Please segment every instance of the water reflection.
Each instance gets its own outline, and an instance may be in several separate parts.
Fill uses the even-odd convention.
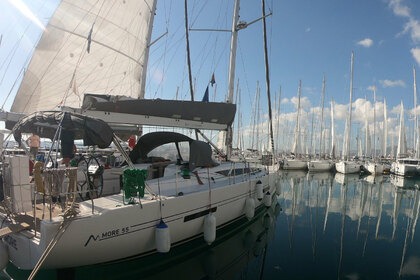
[[[407,279],[420,277],[420,243],[416,231],[420,202],[418,187],[419,181],[383,176],[370,176],[362,177],[352,174],[347,175],[326,173],[316,174],[289,171],[280,174],[282,191],[279,197],[285,215],[280,215],[278,225],[283,236],[280,246],[287,256],[280,266],[284,268],[283,276],[294,278],[329,279],[363,279],[367,278],[378,279]],[[304,264],[306,270],[298,270]]]

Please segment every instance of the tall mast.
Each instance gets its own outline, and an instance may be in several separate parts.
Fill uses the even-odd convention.
[[[301,80],[299,80],[298,95],[298,105],[297,109],[296,122],[294,139],[294,143],[292,148],[292,152],[297,156],[297,154],[301,152],[300,148],[301,148],[299,144],[300,144],[300,138],[299,140],[300,134],[300,107],[301,89]]]
[[[416,158],[420,157],[420,153],[419,148],[420,150],[419,139],[419,127],[417,114],[416,109],[417,111],[417,98],[416,79],[416,70],[414,66],[413,67],[413,85],[414,105],[414,135],[413,133],[414,139],[413,147],[415,150],[415,156]]]
[[[145,88],[146,82],[147,70],[149,55],[149,51],[151,43],[152,30],[153,28],[154,16],[156,12],[156,6],[157,0],[153,1],[150,13],[150,18],[148,26],[149,27],[147,36],[146,41],[148,42],[148,46],[145,49],[144,55],[143,70],[142,75],[140,78],[140,90],[138,96],[139,99],[143,99],[145,95]]]
[[[376,86],[374,86],[374,92],[373,90],[374,98],[373,107],[374,115],[374,119],[373,124],[374,122],[373,131],[373,144],[374,150],[373,155],[374,159],[372,160],[376,161]]]
[[[188,21],[188,11],[187,0],[184,1],[185,17],[185,22],[186,42],[187,59],[188,69],[188,73],[190,89],[191,101],[194,101],[194,96],[193,85],[191,67],[190,49],[189,40]]]
[[[268,104],[269,116],[270,134],[271,150],[274,156],[275,151],[274,148],[274,139],[273,132],[272,117],[271,98],[270,87],[269,66],[268,59],[267,42],[266,29],[266,25],[265,4],[265,0],[262,0],[262,12],[263,28],[264,46],[265,68],[266,77],[266,81]]]
[[[387,114],[386,99],[384,99],[384,114],[383,135],[383,144],[382,153],[385,158],[387,155],[387,139],[388,135],[387,118]]]
[[[235,71],[236,54],[238,30],[237,26],[239,21],[239,14],[240,0],[235,1],[231,33],[232,32],[231,38],[230,55],[229,66],[228,89],[228,96],[227,103],[233,103],[233,102]],[[226,134],[226,155],[227,159],[230,159],[232,148],[232,126],[228,126]]]
[[[348,160],[350,155],[350,146],[351,130],[352,110],[352,105],[353,85],[353,71],[354,57],[354,53],[352,50],[351,57],[351,70],[350,89],[349,108],[348,117],[348,121],[347,126],[348,128],[346,132],[346,148],[345,159]]]
[[[335,124],[334,117],[334,100],[332,100],[331,103],[331,148],[330,155],[332,159],[335,159],[335,133],[334,122]]]
[[[320,158],[322,157],[322,153],[323,137],[323,131],[324,113],[324,105],[325,91],[326,85],[325,74],[323,78],[322,95],[321,105],[322,107],[321,116],[320,133],[320,144],[319,148]]]

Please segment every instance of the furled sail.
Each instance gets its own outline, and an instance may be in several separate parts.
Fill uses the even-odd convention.
[[[155,0],[63,0],[58,7],[47,26],[37,46],[11,108],[11,112],[17,112],[26,114],[41,110],[51,110],[60,106],[81,107],[84,93],[97,93],[115,95],[122,95],[140,98],[144,97],[144,87],[149,46],[155,9]]]

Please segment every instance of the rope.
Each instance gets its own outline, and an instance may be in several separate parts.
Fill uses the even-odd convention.
[[[78,213],[77,204],[73,203],[70,208],[66,210],[66,211],[63,215],[63,220],[60,225],[56,233],[53,238],[48,245],[35,266],[28,278],[28,280],[33,280],[36,275],[44,262],[50,253],[62,236],[70,224],[72,220],[76,217]]]

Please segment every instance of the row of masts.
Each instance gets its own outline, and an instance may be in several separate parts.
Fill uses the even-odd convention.
[[[337,158],[341,157],[350,159],[351,155],[361,158],[396,158],[409,156],[419,158],[420,154],[418,117],[415,109],[417,105],[416,71],[413,66],[413,85],[414,105],[411,119],[413,119],[412,142],[411,149],[408,151],[407,138],[407,129],[405,123],[406,114],[404,110],[404,105],[402,100],[400,106],[398,135],[390,135],[388,127],[389,119],[386,98],[383,98],[382,104],[377,99],[376,86],[372,87],[373,95],[373,123],[366,118],[364,124],[364,132],[361,128],[353,129],[349,128],[345,130],[341,147],[336,147],[337,139],[334,116],[335,101],[331,99],[330,120],[328,125],[324,116],[325,106],[326,77],[324,76],[322,82],[322,90],[320,107],[322,112],[304,112],[301,103],[301,95],[302,81],[299,81],[298,90],[298,97],[295,122],[287,121],[285,116],[280,113],[280,97],[278,101],[277,112],[273,118],[274,126],[276,149],[277,153],[285,155],[292,153],[315,158],[322,157]],[[250,123],[250,132],[248,147],[252,150],[262,150],[261,143],[269,143],[259,140],[269,138],[261,133],[264,124],[260,122],[261,116],[259,101],[260,97],[260,89],[258,83]],[[347,115],[346,128],[350,126],[353,111],[350,105]],[[302,118],[307,115],[307,125],[302,125]],[[280,121],[287,129],[280,132]],[[336,150],[341,150],[341,156],[337,154]],[[371,103],[365,97],[366,105]],[[241,135],[242,147],[245,141]],[[356,135],[352,137],[352,131],[356,131]],[[352,143],[356,143],[356,147],[351,147]],[[352,104],[352,96],[350,96],[350,104]],[[378,116],[383,120],[378,122]],[[383,107],[382,112],[378,108]],[[317,122],[317,128],[314,127]]]

